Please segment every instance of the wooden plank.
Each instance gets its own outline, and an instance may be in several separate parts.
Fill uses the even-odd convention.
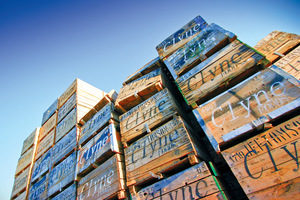
[[[43,113],[42,124],[42,125],[56,112],[58,108],[58,99],[56,99],[48,109]]]
[[[82,126],[79,138],[79,143],[80,145],[87,141],[89,139],[96,133],[104,127],[104,125],[108,124],[111,119],[118,120],[118,116],[114,111],[114,106],[112,102],[110,102],[106,105],[89,120]]]
[[[47,173],[44,177],[30,187],[29,190],[28,199],[31,200],[36,200],[45,199],[47,198],[48,184],[48,175]]]
[[[195,102],[202,101],[200,100],[208,96],[216,90],[220,90],[222,86],[227,84],[230,81],[234,79],[236,81],[242,73],[249,71],[256,66],[260,64],[263,65],[266,61],[263,55],[258,52],[247,45],[238,40],[234,41],[197,66],[176,80],[181,90],[187,101],[188,105],[191,105]]]
[[[76,105],[76,91],[63,105],[58,111],[57,119],[57,123],[58,123],[73,109]]]
[[[97,165],[102,162],[109,157],[114,153],[122,153],[121,148],[120,134],[118,133],[114,124],[109,124],[109,125],[96,135],[78,151],[77,161],[76,174],[79,176],[94,168],[95,165]]]
[[[36,148],[32,147],[27,151],[19,158],[15,174],[16,175],[20,174],[22,171],[24,169],[33,163],[34,156],[35,152],[35,149]]]
[[[72,82],[72,83],[63,94],[59,97],[58,104],[58,108],[60,108],[69,98],[74,92],[75,94],[75,92],[77,88],[77,80],[79,79],[74,79],[76,80]]]
[[[29,181],[30,177],[30,167],[27,168],[20,174],[15,178],[13,187],[12,191],[11,198],[15,198],[19,193],[21,193],[28,188]]]
[[[73,184],[67,188],[63,191],[51,199],[54,200],[75,200],[76,198],[76,184]]]
[[[161,59],[167,57],[179,48],[204,29],[207,25],[206,21],[200,16],[196,16],[193,20],[190,21],[185,25],[177,31],[171,35],[158,45],[157,44],[156,49],[158,52],[159,56]]]
[[[54,165],[55,165],[64,158],[68,156],[71,152],[75,150],[77,146],[77,137],[79,132],[78,128],[74,127],[69,133],[67,133],[65,137],[64,137],[55,144],[53,148],[52,163]]]
[[[26,200],[26,191],[23,192],[15,198],[13,199],[16,200]]]
[[[55,129],[53,129],[50,133],[38,143],[36,153],[35,160],[37,160],[39,158],[54,145],[55,137]]]
[[[40,177],[49,171],[52,164],[51,162],[52,152],[52,148],[49,150],[44,154],[37,160],[36,161],[33,166],[31,177],[31,183],[33,183],[37,181],[39,177]]]
[[[75,180],[75,176],[76,156],[76,152],[73,152],[72,154],[56,166],[50,171],[49,179],[48,192],[48,197],[52,196],[56,193],[60,191],[66,186],[70,183]]]
[[[94,199],[96,200],[100,198],[103,199],[109,199],[117,196],[120,191],[124,191],[126,188],[125,184],[124,161],[120,154],[116,154],[113,156],[94,170],[81,179],[78,183],[77,196],[78,199],[90,199],[88,200]]]
[[[41,128],[40,127],[39,141],[40,141],[52,130],[53,130],[54,127],[55,129],[57,122],[57,111],[56,113],[52,115],[53,116],[49,118],[51,119],[48,119],[46,123],[45,122]]]
[[[265,123],[273,120],[299,107],[299,100],[300,94],[299,81],[285,73],[277,67],[273,65],[273,66],[257,73],[229,90],[201,105],[193,111],[197,119],[210,141],[216,151],[219,152],[221,146],[227,142],[232,141],[244,134],[259,128]]]
[[[195,66],[196,64],[201,62],[206,59],[225,46],[235,39],[236,39],[236,35],[228,31],[213,23],[207,26],[192,39],[184,45],[177,50],[164,61],[170,71],[174,71],[177,76],[179,76],[183,74]],[[178,77],[174,77],[175,79]]]
[[[273,31],[267,36],[258,42],[253,48],[257,50],[264,54],[268,60],[272,63],[276,62],[281,57],[277,54],[285,54],[298,45],[299,45],[300,41],[300,36],[295,34],[288,33],[279,31]]]
[[[120,91],[115,103],[116,108],[120,107],[123,108],[118,110],[120,110],[124,109],[127,111],[129,110],[143,101],[149,98],[159,91],[163,89],[163,84],[161,72],[161,69],[159,68],[137,79],[130,83],[123,86]]]
[[[170,118],[177,113],[177,108],[167,88],[165,88],[145,101],[138,105],[133,108],[127,112],[120,116],[120,126],[122,138],[122,142],[127,143],[140,136],[147,131],[147,125],[150,129],[161,124]]]
[[[299,80],[300,78],[300,46],[298,46],[298,47],[276,62],[274,64],[288,73],[292,75]]]
[[[62,121],[58,124],[56,128],[56,132],[55,143],[56,143],[77,124],[77,108],[75,107]]]
[[[21,150],[21,154],[22,156],[25,152],[26,151],[31,147],[37,144],[38,136],[39,136],[39,132],[40,128],[38,126],[25,140],[23,143],[22,152]]]

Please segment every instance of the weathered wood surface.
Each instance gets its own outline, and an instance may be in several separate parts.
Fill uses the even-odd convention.
[[[29,184],[30,174],[31,169],[32,168],[28,167],[20,174],[15,178],[13,187],[11,197],[12,198],[17,197],[15,196],[27,189]]]
[[[55,129],[51,129],[53,130],[49,132],[51,133],[46,134],[48,135],[40,141],[39,142],[37,146],[36,154],[35,159],[36,161],[39,158],[54,145],[55,139]]]
[[[46,123],[45,122],[41,128],[40,127],[39,141],[40,141],[52,130],[54,129],[52,128],[55,128],[57,124],[57,111],[56,113],[52,115],[53,116],[49,118],[51,119],[48,119]]]
[[[32,147],[28,150],[19,158],[17,166],[15,173],[15,175],[17,175],[21,173],[23,169],[24,169],[33,163],[34,156],[35,152],[35,147]]]
[[[300,139],[299,132],[300,134],[300,115],[283,123],[245,141],[222,152],[222,154],[232,171],[235,175],[246,194],[249,194],[269,188],[273,187],[279,184],[285,185],[284,183],[300,177],[299,170],[299,163],[298,161],[300,154],[298,154],[300,147],[299,143]]]
[[[76,79],[67,89],[59,98],[58,103],[58,108],[60,108],[69,98],[74,92],[75,94],[75,92],[77,88],[77,80],[78,80],[80,79]]]
[[[141,68],[132,74],[123,82],[123,86],[127,84],[129,84],[139,78],[159,68],[161,68],[162,64],[159,57],[157,57],[149,62]]]
[[[123,86],[120,91],[115,103],[115,107],[119,110],[125,112],[129,110],[143,101],[149,98],[155,94],[163,89],[163,85],[162,74],[161,69],[159,68],[137,79],[130,83]]]
[[[56,128],[56,132],[55,143],[56,143],[77,124],[77,108],[75,107],[57,126]]]
[[[48,183],[48,174],[47,174],[37,182],[30,187],[29,188],[28,200],[38,200],[47,199]]]
[[[37,179],[43,175],[49,171],[50,171],[51,165],[52,165],[51,161],[52,153],[52,148],[49,150],[44,154],[37,160],[36,161],[33,166],[32,170],[31,179],[31,183],[37,182],[36,181]]]
[[[26,196],[27,192],[26,194],[27,191],[25,191],[23,192],[15,198],[13,199],[16,200],[26,200]]]
[[[52,163],[54,165],[60,161],[64,158],[68,156],[71,152],[77,148],[77,139],[79,132],[78,128],[74,127],[69,133],[55,144],[53,148]]]
[[[169,167],[174,166],[172,161],[191,155],[195,155],[199,157],[205,156],[200,150],[195,141],[194,143],[193,137],[188,131],[184,123],[180,117],[176,117],[135,142],[126,148],[125,149],[126,176],[127,182],[127,186],[134,185],[140,185],[144,182],[155,178],[150,174],[161,174],[165,172],[158,169],[162,169],[167,171]]]
[[[201,163],[194,166],[178,173],[172,176],[158,182],[140,190],[137,194],[131,194],[134,200],[160,199],[190,199],[188,200],[197,199],[201,199],[213,194],[218,194],[222,189],[220,191],[220,185],[215,177],[211,173],[208,167],[205,162],[201,162]]]
[[[38,126],[25,140],[23,143],[22,152],[21,150],[21,154],[22,156],[25,152],[26,151],[31,147],[37,144],[40,128]]]
[[[51,199],[54,200],[75,200],[76,198],[76,186],[77,185],[73,184],[67,188],[60,193]]]
[[[42,125],[56,112],[58,108],[58,99],[56,99],[50,107],[43,113],[42,124]]]
[[[259,128],[265,123],[274,120],[287,113],[298,108],[300,106],[299,101],[300,94],[299,81],[285,73],[284,71],[273,65],[273,66],[255,74],[241,83],[207,102],[201,105],[193,111],[197,119],[216,151],[220,152],[220,145],[233,140],[244,134]]]
[[[188,105],[191,105],[196,102],[201,101],[201,98],[206,97],[214,91],[227,84],[227,82],[233,79],[237,79],[239,75],[253,68],[259,64],[263,65],[266,61],[263,55],[258,52],[247,45],[238,40],[236,40],[231,43],[197,66],[182,76],[177,79],[176,81],[187,101]]]
[[[174,71],[176,75],[175,79],[192,68],[197,64],[205,60],[219,50],[228,44],[232,41],[236,39],[236,35],[226,30],[215,24],[211,24],[207,26],[192,39],[184,45],[177,50],[164,61],[170,71]]]
[[[56,166],[50,171],[49,178],[48,193],[48,197],[49,197],[60,191],[66,186],[70,183],[75,180],[75,176],[76,158],[76,152],[73,152],[72,154]]]
[[[120,125],[122,140],[123,143],[131,142],[134,139],[141,136],[143,133],[147,132],[147,127],[150,129],[161,124],[169,119],[177,113],[177,108],[172,97],[167,89],[165,88],[140,104],[136,106],[127,112],[120,116]]]
[[[83,146],[82,146],[78,152],[76,172],[78,176],[80,176],[91,169],[96,165],[97,165],[102,162],[109,157],[114,153],[122,153],[121,148],[120,134],[118,133],[114,124],[109,124],[109,125],[96,135],[87,143]]]
[[[300,36],[295,34],[288,33],[279,31],[273,31],[267,36],[258,42],[254,47],[254,48],[264,54],[268,60],[272,63],[273,63],[279,59],[281,57],[277,54],[285,54],[298,45],[299,45],[300,41]]]
[[[116,197],[120,193],[124,193],[126,188],[125,184],[125,180],[124,157],[119,154],[115,154],[115,155],[99,166],[94,170],[81,179],[78,183],[78,187],[77,191],[78,199],[82,200],[83,199],[95,200],[102,199],[108,199],[112,197]]]
[[[77,102],[76,101],[76,94],[78,93],[74,93],[62,106],[58,111],[57,118],[57,123],[59,123],[71,110],[75,107]]]
[[[161,59],[167,57],[175,51],[180,47],[186,43],[205,28],[207,25],[206,21],[200,16],[197,16],[192,20],[185,25],[180,29],[173,34],[166,38],[163,42],[156,46],[156,50],[158,51],[159,56]]]
[[[111,102],[110,102],[107,104],[89,120],[81,127],[81,130],[79,138],[79,143],[80,145],[87,141],[89,139],[99,131],[106,125],[110,122],[111,119],[118,121],[118,116],[114,111],[114,104]]]
[[[298,46],[298,47],[276,62],[273,64],[279,67],[288,73],[292,75],[299,80],[300,78],[300,46]]]

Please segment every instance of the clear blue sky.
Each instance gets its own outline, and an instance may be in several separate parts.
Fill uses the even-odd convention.
[[[1,91],[0,106],[1,135],[0,154],[0,200],[10,198],[17,161],[20,155],[23,142],[26,138],[36,127],[40,126],[43,112],[58,98],[77,77],[108,93],[113,88],[118,92],[127,77],[145,64],[158,56],[155,47],[167,37],[198,15],[200,15],[209,23],[213,22],[235,33],[240,40],[252,46],[272,31],[277,30],[300,34],[299,15],[300,1],[294,0],[254,0],[250,1],[186,0],[153,0],[149,1],[121,0],[110,1],[94,0],[0,0],[0,87]]]

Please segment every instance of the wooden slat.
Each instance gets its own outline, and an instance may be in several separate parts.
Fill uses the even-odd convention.
[[[61,122],[57,125],[56,130],[55,143],[56,143],[67,133],[77,124],[77,108],[75,107]]]
[[[16,200],[26,200],[26,191],[23,192],[15,198],[13,199]]]
[[[288,73],[292,75],[299,80],[300,78],[300,46],[298,46],[298,47],[276,62],[273,64],[279,67]]]
[[[60,193],[51,199],[54,200],[75,200],[76,198],[76,186],[77,185],[73,184],[67,188]]]
[[[179,47],[183,45],[205,28],[207,25],[206,21],[200,16],[197,16],[173,34],[171,35],[158,45],[157,45],[156,49],[158,52],[159,56],[161,59],[168,56],[173,52],[177,50]]]
[[[208,96],[214,91],[218,89],[233,79],[237,82],[238,76],[253,68],[259,64],[266,62],[263,55],[257,52],[253,49],[247,45],[238,40],[236,40],[228,45],[200,64],[176,80],[179,86],[189,105],[191,105],[195,102],[201,101],[201,99]]]
[[[232,141],[242,135],[260,127],[265,123],[278,118],[283,115],[299,107],[299,100],[300,94],[299,81],[284,72],[275,66],[273,66],[256,74],[239,84],[209,101],[199,106],[199,107],[193,111],[197,119],[216,151],[220,151],[219,145],[222,145],[227,142]]]
[[[50,116],[50,119],[44,124],[43,125],[40,129],[39,137],[39,141],[40,141],[52,130],[53,130],[54,127],[55,129],[57,122],[57,112],[53,114],[51,118]]]
[[[57,118],[57,123],[58,123],[73,109],[76,105],[76,93],[74,93],[63,105],[58,111]]]
[[[12,192],[11,198],[13,198],[20,193],[24,191],[28,187],[30,176],[30,167],[27,168],[20,174],[15,178],[13,187]]]
[[[56,166],[50,171],[49,180],[48,191],[48,195],[49,197],[58,192],[70,183],[75,180],[75,176],[76,156],[76,152],[73,152],[72,154],[63,161]]]
[[[201,62],[225,46],[236,38],[234,34],[226,30],[215,24],[210,24],[203,29],[200,33],[184,45],[177,50],[164,61],[168,67],[170,71],[173,70],[177,76],[179,76],[186,72],[190,69],[194,67],[196,64]],[[175,79],[178,77],[174,77]]]
[[[47,173],[44,177],[30,187],[29,190],[28,198],[29,200],[33,200],[46,199],[47,198],[48,186],[48,175]]]
[[[43,113],[42,124],[42,125],[56,112],[58,108],[58,99],[56,99],[50,107]]]
[[[36,182],[36,180],[43,175],[49,171],[50,171],[51,163],[52,152],[52,148],[45,153],[37,160],[36,161],[33,166],[31,178],[31,183]]]
[[[34,156],[35,152],[35,148],[33,147],[32,147],[27,151],[19,158],[15,174],[16,175],[20,174],[21,171],[33,163]]]
[[[300,36],[295,34],[288,33],[279,31],[273,31],[267,36],[258,42],[253,48],[257,50],[264,54],[268,60],[272,63],[273,63],[279,59],[280,57],[277,53],[281,54],[285,54],[298,45],[299,45],[300,41]]]
[[[58,103],[58,108],[60,108],[68,99],[74,92],[75,94],[75,92],[77,88],[77,80],[79,79],[76,79],[67,89],[59,98]]]
[[[164,89],[145,101],[138,105],[133,108],[127,112],[120,116],[120,125],[122,138],[122,142],[129,142],[145,133],[147,130],[146,126],[148,126],[150,129],[161,124],[165,121],[169,119],[177,113],[177,108],[168,90]]]
[[[46,134],[48,135],[40,141],[39,142],[37,146],[36,154],[35,159],[36,161],[39,158],[54,145],[55,137],[55,129],[51,129],[53,130],[49,132],[51,133]]]
[[[37,142],[39,134],[40,129],[38,126],[25,140],[23,143],[22,152],[21,150],[21,154],[22,156],[25,152],[26,151],[31,147],[37,144]]]
[[[78,199],[84,199],[95,200],[100,198],[103,199],[107,199],[112,197],[116,197],[120,191],[126,190],[124,178],[125,180],[124,167],[124,161],[121,155],[115,153],[115,155],[99,166],[94,170],[81,179],[78,183],[77,195]]]

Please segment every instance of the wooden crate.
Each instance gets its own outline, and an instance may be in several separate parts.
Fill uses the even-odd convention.
[[[137,139],[137,138],[142,136],[149,128],[148,132],[155,127],[165,122],[173,117],[177,113],[176,109],[177,109],[175,102],[167,88],[165,88],[148,99],[140,104],[136,106],[127,112],[120,116],[120,120],[121,138],[124,147],[128,146],[127,143]]]
[[[164,60],[164,62],[173,75],[174,79],[182,75],[194,67],[201,62],[205,60],[219,50],[224,47],[228,44],[236,39],[236,35],[228,31],[213,23],[207,26],[192,39],[173,53],[169,57]]]
[[[19,195],[15,198],[13,199],[16,200],[26,200],[26,191],[25,191]]]
[[[282,69],[288,73],[292,75],[299,80],[300,78],[300,46],[298,46],[298,47],[276,62],[273,64],[275,65]]]
[[[34,146],[29,149],[22,155],[21,156],[18,161],[17,167],[15,172],[15,176],[18,176],[22,171],[33,163],[35,153],[36,149],[35,146]]]
[[[31,169],[31,167],[27,167],[24,171],[15,178],[13,188],[12,190],[11,199],[13,199],[20,195],[25,191],[26,195],[27,193],[27,189],[29,185]]]
[[[56,111],[57,113],[58,105],[58,99],[56,99],[50,107],[43,113],[42,124],[43,125]]]
[[[229,90],[201,105],[193,111],[200,124],[215,150],[219,152],[221,146],[228,142],[232,142],[241,136],[245,136],[255,129],[260,129],[263,125],[281,117],[296,109],[300,106],[299,102],[300,92],[300,82],[277,67],[273,65],[273,66],[255,74]]]
[[[76,94],[78,93],[74,93],[61,107],[58,111],[57,118],[57,123],[59,123],[74,107],[75,109],[76,103],[77,105],[76,98]]]
[[[279,55],[288,53],[290,51],[298,45],[299,45],[300,41],[300,36],[295,34],[288,33],[280,31],[273,31],[267,36],[258,42],[253,48],[257,50],[264,54],[268,60],[272,63],[276,62],[281,56]]]
[[[118,121],[119,119],[118,115],[114,110],[114,104],[111,102],[109,102],[101,109],[81,127],[81,129],[79,139],[79,145],[83,145],[86,142],[98,132],[102,130],[105,126],[114,121]]]
[[[34,183],[42,176],[48,172],[49,172],[52,165],[51,161],[52,153],[52,148],[51,148],[38,159],[34,164],[32,169],[31,180],[31,181],[29,182]]]
[[[76,173],[78,176],[82,176],[96,167],[101,163],[111,156],[115,153],[121,153],[123,152],[120,138],[120,134],[116,129],[117,125],[113,124],[109,124],[109,125],[96,135],[88,142],[83,146],[81,146],[78,152],[77,161]]]
[[[79,134],[79,129],[75,127],[68,133],[67,133],[65,137],[64,137],[55,144],[53,148],[52,163],[54,165],[55,165],[59,162],[60,162],[64,159],[75,150],[76,150],[77,146],[77,138]]]
[[[69,132],[72,128],[76,126],[78,121],[77,118],[77,107],[75,107],[61,122],[57,125],[56,130],[55,143],[56,143]]]
[[[171,35],[158,45],[156,47],[156,51],[157,49],[160,58],[166,58],[179,48],[186,43],[205,28],[207,25],[206,21],[200,16],[197,16],[173,34]]]
[[[180,167],[185,163],[189,162],[193,165],[198,163],[202,160],[209,160],[206,151],[202,149],[199,142],[192,134],[191,130],[188,129],[181,117],[177,117],[159,127],[150,133],[141,138],[126,148],[125,149],[126,176],[127,186],[138,186],[151,180],[163,177],[165,173]]]
[[[224,187],[215,175],[211,173],[209,166],[204,162],[198,164],[167,178],[142,189],[136,193],[131,193],[133,200],[161,199],[167,200],[180,199],[192,200],[193,199],[229,199],[225,193]]]
[[[162,76],[162,72],[160,68],[158,68],[139,78],[123,86],[120,91],[115,103],[115,107],[122,113],[126,112],[135,106],[154,95],[156,93],[160,91],[164,88],[163,83]]]
[[[48,197],[54,196],[57,193],[63,189],[75,180],[75,176],[76,158],[76,152],[73,152],[72,154],[56,166],[50,171],[49,178],[48,193]]]
[[[78,183],[77,196],[78,199],[92,200],[105,199],[112,199],[117,197],[119,199],[123,199],[126,197],[125,192],[126,189],[125,180],[124,158],[119,154],[115,154],[115,155],[102,164],[94,170],[81,179]]]
[[[76,184],[73,184],[67,188],[51,199],[52,200],[75,200],[76,198]]]
[[[50,174],[47,174],[37,182],[35,183],[30,187],[29,188],[28,196],[28,200],[38,200],[47,199],[48,183],[48,175]]]
[[[38,126],[25,140],[23,143],[22,152],[21,150],[21,155],[22,155],[30,148],[37,144],[38,136],[39,136],[39,132],[40,128]]]
[[[223,151],[222,154],[234,174],[247,195],[249,197],[257,197],[254,199],[286,199],[285,195],[289,196],[290,191],[294,194],[293,198],[296,199],[300,198],[299,187],[294,187],[299,184],[299,180],[300,176],[299,171],[299,161],[298,163],[300,146],[298,142],[300,141],[300,116],[298,116],[282,123],[266,131],[232,147]],[[271,193],[269,192],[274,190],[278,192]],[[281,188],[286,186],[286,189]]]
[[[44,138],[45,138],[46,135],[56,127],[57,123],[57,112],[53,114],[52,117],[49,118],[43,125],[40,129],[39,137],[39,141],[40,141]]]
[[[51,131],[47,134],[45,138],[44,138],[40,141],[38,143],[36,153],[35,160],[39,159],[42,155],[52,147],[53,147],[55,140],[55,129],[51,129],[53,130]]]
[[[267,62],[264,56],[255,50],[239,40],[236,40],[231,43],[194,68],[176,80],[177,83],[188,104],[195,108],[199,102],[203,102],[207,99],[211,98],[216,92],[224,91],[227,86],[232,80],[236,82],[243,80],[242,75],[246,77],[252,74],[248,71],[257,71],[264,67]]]

